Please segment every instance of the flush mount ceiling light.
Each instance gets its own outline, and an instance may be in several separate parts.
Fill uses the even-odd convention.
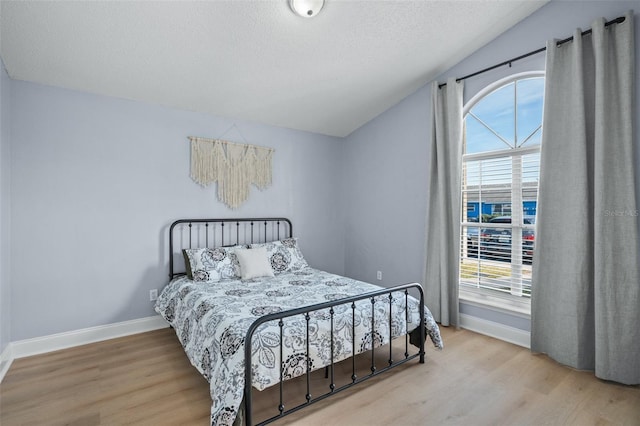
[[[289,0],[290,7],[296,14],[302,17],[308,18],[316,16],[320,12],[324,5],[324,0]]]

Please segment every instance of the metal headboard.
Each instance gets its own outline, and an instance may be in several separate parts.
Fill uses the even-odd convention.
[[[218,218],[208,219],[179,219],[172,223],[169,229],[169,279],[185,274],[184,269],[180,272],[176,272],[176,264],[184,264],[182,250],[188,248],[218,247],[267,242],[293,237],[292,223],[288,218],[234,218],[222,219]]]

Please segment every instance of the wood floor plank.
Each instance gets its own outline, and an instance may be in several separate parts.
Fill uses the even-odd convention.
[[[412,362],[280,420],[276,424],[373,426],[382,425],[640,425],[640,386],[625,386],[599,380],[592,373],[576,371],[558,364],[543,355],[533,355],[526,349],[464,330],[441,328],[446,348],[440,352],[428,347],[425,365]],[[97,426],[102,425],[207,425],[209,420],[210,400],[208,384],[191,365],[172,330],[164,329],[26,358],[15,360],[0,386],[0,424],[4,426],[49,425]],[[262,416],[276,412],[277,392],[266,391],[255,393],[256,416]],[[285,386],[288,407],[295,396],[299,401],[304,400],[306,382],[292,381]],[[312,373],[312,394],[323,392],[329,387],[322,370]],[[350,364],[338,364],[336,368],[336,383],[347,382],[351,373]],[[389,352],[379,351],[376,365],[384,366]],[[368,357],[360,357],[362,374],[368,369]]]

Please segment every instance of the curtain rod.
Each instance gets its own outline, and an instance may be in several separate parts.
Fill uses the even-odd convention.
[[[456,83],[457,82],[476,76],[502,66],[509,65],[510,68],[513,61],[514,62],[542,52],[546,51],[546,46],[511,59],[489,67],[462,77],[456,79]],[[619,17],[605,23],[605,27],[615,24],[621,23],[625,21],[625,16]],[[556,46],[560,46],[564,44],[573,40],[575,38],[572,36],[562,40],[557,41]],[[592,29],[589,29],[582,32],[581,35],[584,36],[592,33]],[[443,83],[439,85],[439,89],[447,85],[447,83]]]

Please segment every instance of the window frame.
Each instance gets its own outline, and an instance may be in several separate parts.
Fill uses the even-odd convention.
[[[503,311],[528,316],[530,312],[531,301],[530,297],[514,296],[507,294],[496,295],[492,290],[479,288],[473,289],[462,286],[459,278],[458,284],[459,294],[459,299],[472,304],[482,306],[488,306]],[[530,71],[510,75],[489,84],[472,97],[463,107],[463,116],[465,121],[470,112],[477,103],[498,89],[520,80],[545,77],[545,71]],[[465,161],[496,158],[508,156],[512,158],[516,156],[522,157],[527,154],[540,153],[541,145],[534,146],[521,146],[517,148],[507,148],[503,150],[489,151],[467,154],[463,153],[461,160],[462,165]],[[461,233],[460,245],[464,244],[462,230],[466,227],[478,227],[480,222],[460,221]],[[523,220],[521,224],[511,225],[512,233],[528,229],[535,229],[535,225],[526,225]],[[460,250],[460,263],[463,258],[463,250]],[[482,213],[482,209],[479,205],[479,217]],[[520,212],[518,216],[522,217],[525,212]],[[459,210],[463,215],[463,205]],[[512,194],[514,190],[512,186],[511,190]]]

